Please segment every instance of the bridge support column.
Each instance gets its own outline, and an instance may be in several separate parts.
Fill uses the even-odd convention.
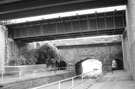
[[[127,43],[128,47],[127,52],[130,54],[127,54],[129,58],[127,58],[128,62],[130,67],[128,69],[131,74],[135,80],[135,10],[134,12],[135,8],[135,0],[128,0],[127,9],[127,14],[126,12],[127,16],[127,29],[128,41],[128,45]]]
[[[5,26],[1,25],[0,26],[0,74],[2,70],[3,72],[4,70],[4,68],[6,56],[6,32],[7,30]]]

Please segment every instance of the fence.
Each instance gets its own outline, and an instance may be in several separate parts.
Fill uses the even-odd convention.
[[[0,78],[0,83],[5,83],[17,81],[22,80],[28,79],[41,77],[44,76],[56,75],[57,74],[67,73],[71,71],[74,71],[74,68],[66,67],[62,67],[58,68],[54,68],[46,69],[48,68],[44,69],[40,69],[26,70],[22,70],[12,71],[8,71],[4,72],[6,71],[1,71]],[[74,67],[73,65],[72,67]]]
[[[89,74],[95,72],[93,71],[83,74],[75,76],[68,78],[55,82],[41,86],[33,88],[30,89],[86,89],[95,83],[96,81],[99,77],[97,77],[93,79],[91,75],[91,77],[89,76],[90,77],[86,76],[89,75]]]

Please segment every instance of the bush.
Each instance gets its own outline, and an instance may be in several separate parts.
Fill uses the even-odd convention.
[[[48,66],[51,65],[55,65],[56,61],[60,60],[62,59],[62,55],[61,57],[59,50],[54,46],[47,43],[43,45],[38,49],[34,49],[30,50],[25,47],[21,48],[19,52],[18,56],[11,59],[10,58],[9,65],[15,66],[13,65],[27,65],[42,64],[47,64]]]
[[[36,64],[37,60],[36,53],[36,49],[34,49],[30,50],[26,48],[22,48],[20,51],[19,55],[20,55],[21,58],[22,56],[25,60],[26,65],[31,65]]]
[[[11,58],[8,64],[12,66],[25,65],[26,63],[26,59],[22,57],[13,57],[15,58]]]
[[[36,49],[34,49],[30,50],[24,47],[25,48],[21,48],[17,57],[15,57],[11,58],[8,64],[13,66],[22,65],[31,65],[36,64],[37,60],[36,55]]]

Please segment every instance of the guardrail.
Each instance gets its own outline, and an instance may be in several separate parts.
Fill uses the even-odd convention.
[[[71,68],[65,67],[60,67],[58,68],[54,68],[46,69],[48,68],[44,69],[39,69],[27,70],[23,70],[13,71],[9,72],[1,71],[0,76],[0,83],[2,83],[6,81],[8,81],[4,79],[13,78],[13,79],[16,78],[14,79],[19,80],[23,79],[24,75],[25,76],[31,75],[29,77],[33,78],[37,77],[36,74],[39,74],[37,75],[42,74],[44,74],[40,76],[46,76],[59,74],[60,72],[61,71],[75,71],[70,69]],[[63,69],[65,70],[61,70],[62,69]]]
[[[61,84],[64,82],[71,80],[71,87],[70,88],[66,88],[69,89],[76,89],[74,88],[79,89],[75,87],[77,87],[77,86],[81,85],[81,88],[79,87],[81,89],[84,89],[84,84],[82,84],[86,81],[84,81],[87,74],[89,73],[93,73],[95,71],[90,71],[90,72],[83,74],[78,75],[68,78],[55,82],[51,83],[41,86],[33,88],[29,88],[32,89],[45,89],[43,88],[47,89],[46,88],[47,87],[52,86],[58,84],[57,86],[59,87],[57,88],[55,86],[55,89],[62,89],[61,87]],[[75,83],[75,79],[78,78],[79,77],[81,82],[79,82],[76,86]],[[94,84],[99,77],[98,77],[96,78],[95,78],[93,83],[89,85],[91,85]],[[64,86],[64,88],[63,89],[66,89]],[[88,78],[87,78],[85,79],[90,79]],[[51,89],[53,89],[52,87]],[[67,87],[67,86],[66,85],[66,87]],[[48,89],[50,88],[47,88]]]

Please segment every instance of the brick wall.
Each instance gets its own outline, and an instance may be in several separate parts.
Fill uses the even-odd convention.
[[[90,55],[94,55],[96,58],[97,59],[104,63],[104,65],[107,64],[111,64],[111,61],[116,58],[118,58],[122,60],[123,60],[122,55],[122,48],[121,43],[112,43],[108,44],[100,44],[86,45],[70,46],[64,46],[58,47],[60,51],[64,57],[64,60],[68,63],[72,63],[74,64]],[[104,69],[107,70],[107,68]],[[106,60],[103,59],[105,58]]]

